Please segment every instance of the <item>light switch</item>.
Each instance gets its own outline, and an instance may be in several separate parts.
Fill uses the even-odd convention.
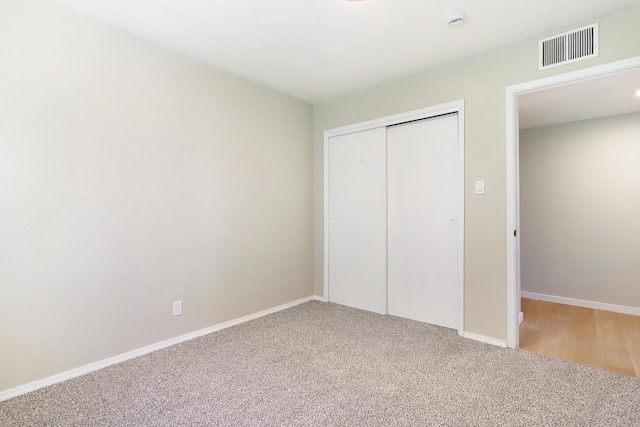
[[[478,180],[480,181],[475,181],[475,194],[481,195],[485,194],[485,184],[484,180]]]

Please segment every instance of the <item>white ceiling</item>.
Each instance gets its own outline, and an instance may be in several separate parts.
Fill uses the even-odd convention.
[[[315,103],[388,81],[551,31],[638,3],[640,0],[395,0],[368,0],[360,2],[341,0],[54,0],[91,17],[199,59],[218,67],[306,101]],[[468,16],[465,25],[457,28],[447,28],[446,17],[453,11],[463,11]]]
[[[636,95],[640,88],[640,69],[628,71],[530,93],[518,96],[519,125],[521,129],[564,123],[630,113],[635,112],[640,112],[640,97]]]

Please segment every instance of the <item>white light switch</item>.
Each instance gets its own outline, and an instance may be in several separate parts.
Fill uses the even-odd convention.
[[[478,180],[480,181],[475,181],[475,194],[477,194],[481,195],[485,194],[485,184],[484,180]]]

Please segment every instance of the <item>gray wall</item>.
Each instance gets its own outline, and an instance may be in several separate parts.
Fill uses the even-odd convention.
[[[637,221],[640,216],[640,114],[628,114],[605,118],[523,130],[520,134],[520,158],[522,291],[640,308],[640,226]]]
[[[315,294],[323,293],[323,130],[461,99],[465,102],[465,331],[502,340],[507,340],[507,276],[506,162],[506,104],[505,87],[579,69],[640,55],[640,5],[577,24],[565,29],[559,29],[550,34],[541,34],[540,38],[597,21],[600,25],[600,57],[542,71],[537,68],[537,48],[538,38],[525,41],[475,57],[315,105],[314,110],[315,222],[314,231],[315,253]],[[485,179],[486,194],[481,196],[474,195],[474,180]]]
[[[312,295],[312,106],[102,24],[44,0],[3,0],[0,5],[0,391],[4,390],[170,338]],[[173,300],[183,300],[183,316],[171,317]]]

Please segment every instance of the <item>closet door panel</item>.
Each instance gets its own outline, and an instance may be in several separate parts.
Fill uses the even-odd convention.
[[[386,314],[386,127],[332,137],[329,143],[329,300],[340,304]]]
[[[388,310],[390,314],[451,328],[457,328],[458,316],[458,267],[459,245],[457,219],[458,211],[458,132],[457,115],[453,114],[394,126],[388,128]]]

